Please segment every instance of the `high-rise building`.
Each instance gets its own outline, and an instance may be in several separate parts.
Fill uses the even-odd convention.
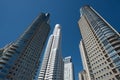
[[[39,80],[63,80],[63,63],[61,49],[61,26],[58,24],[56,24],[55,28],[52,35],[50,35],[50,38],[49,38],[45,53],[43,59],[41,67],[40,72],[38,79]]]
[[[81,54],[83,65],[85,72],[80,74],[85,74],[87,76],[87,80],[120,80],[120,34],[108,23],[91,7],[89,6],[83,6],[80,10],[81,14],[81,18],[80,19],[78,22],[82,37],[82,39],[80,43],[80,48]]]
[[[88,78],[85,70],[82,71],[78,74],[79,80],[90,80]]]
[[[74,73],[72,61],[71,56],[67,56],[69,57],[65,57],[64,60],[64,80],[74,80]]]
[[[48,23],[49,18],[49,14],[47,14],[41,13],[33,22],[21,36],[14,42],[8,45],[2,49],[0,51],[0,80],[33,80],[34,77],[39,64],[40,55],[41,55],[43,48],[45,42],[47,37],[50,30],[50,27]]]

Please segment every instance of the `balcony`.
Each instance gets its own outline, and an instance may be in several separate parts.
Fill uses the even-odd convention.
[[[16,52],[13,50],[8,50],[8,53],[14,54]]]
[[[14,54],[12,54],[7,52],[6,51],[5,56],[10,57]]]
[[[113,47],[114,46],[120,44],[120,41],[116,40],[118,41],[115,41],[111,43]]]
[[[111,43],[118,40],[117,38],[112,38],[108,41]]]
[[[12,47],[18,48],[18,46],[16,45],[12,45]]]
[[[0,61],[0,65],[1,64],[5,65],[7,62],[6,60],[1,59]]]

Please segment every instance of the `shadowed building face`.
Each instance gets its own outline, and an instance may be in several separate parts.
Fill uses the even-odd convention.
[[[0,59],[0,80],[32,80],[35,76],[35,74],[39,64],[39,61],[43,47],[47,37],[50,30],[50,27],[48,23],[49,18],[49,14],[47,14],[41,13],[33,22],[28,28],[15,42],[8,45],[1,50],[0,51],[1,54]]]

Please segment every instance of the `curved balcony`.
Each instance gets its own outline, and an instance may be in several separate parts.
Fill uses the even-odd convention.
[[[0,64],[4,65],[8,62],[5,60],[1,59],[0,62]]]
[[[15,52],[15,50],[8,50],[7,52],[11,54],[14,54]]]
[[[12,47],[16,48],[20,47],[18,46],[14,44],[13,43]]]
[[[111,38],[110,37],[109,42],[112,43],[114,41],[119,40],[115,37]]]
[[[120,41],[116,40],[118,41],[115,41],[111,43],[113,46],[119,44],[120,44]]]
[[[5,65],[0,63],[0,68],[1,70],[4,66]]]
[[[13,54],[7,52],[5,53],[4,53],[7,57],[11,57]]]
[[[120,50],[117,50],[118,55],[120,56]]]
[[[118,51],[119,49],[120,51],[120,45],[119,44],[115,46],[114,45],[114,49]]]
[[[6,56],[2,56],[2,59],[7,60],[9,60],[9,57]]]

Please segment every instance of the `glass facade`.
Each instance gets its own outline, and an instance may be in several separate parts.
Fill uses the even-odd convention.
[[[3,80],[32,80],[34,77],[39,64],[39,59],[45,42],[49,32],[50,28],[48,23],[47,22],[49,18],[49,14],[47,15],[43,13],[41,13],[33,22],[28,28],[15,42],[10,44],[11,45],[8,45],[4,48],[2,49],[4,49],[2,53],[2,56],[0,58],[0,80],[2,79]]]

